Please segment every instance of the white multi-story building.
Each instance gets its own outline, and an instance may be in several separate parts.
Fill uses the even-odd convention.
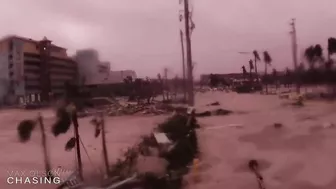
[[[35,99],[39,99],[42,101],[49,102],[51,94],[63,95],[65,92],[65,83],[69,82],[71,83],[77,80],[77,63],[67,55],[67,50],[63,47],[57,46],[45,37],[41,41],[14,35],[10,35],[0,39],[0,102],[5,101],[10,104],[14,104],[18,102],[22,102],[22,99],[27,102],[35,101]]]
[[[83,50],[80,50],[76,52],[75,59],[78,63],[78,69],[80,81],[81,84],[86,85],[108,84],[117,83],[121,83],[127,76],[131,76],[132,78],[136,78],[136,74],[133,70],[111,71],[110,64],[110,62],[103,62],[99,60],[99,55],[97,51],[93,49],[87,49]]]

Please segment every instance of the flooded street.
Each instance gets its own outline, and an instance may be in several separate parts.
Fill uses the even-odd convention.
[[[189,188],[230,188],[235,189],[258,188],[256,177],[248,168],[248,161],[252,159],[258,160],[266,188],[279,189],[327,189],[336,187],[336,165],[335,161],[336,155],[336,130],[332,128],[327,128],[330,123],[336,123],[336,107],[334,103],[320,102],[306,102],[304,107],[284,106],[284,100],[279,99],[277,95],[271,96],[248,94],[239,95],[232,93],[215,93],[200,94],[199,106],[215,101],[219,101],[222,108],[232,110],[241,111],[241,114],[233,114],[228,116],[212,117],[200,119],[203,129],[199,131],[199,137],[201,148],[201,159],[202,164],[200,169],[201,182],[196,185],[192,184]],[[274,123],[281,123],[283,128],[274,128]],[[241,126],[236,128],[233,124]]]
[[[306,102],[304,107],[294,107],[285,104],[286,100],[279,99],[277,95],[243,94],[216,92],[210,92],[196,95],[196,110],[215,109],[220,106],[205,106],[215,101],[221,102],[220,108],[232,110],[236,113],[226,116],[215,116],[197,119],[202,127],[198,132],[201,154],[201,164],[199,172],[202,181],[196,184],[190,181],[188,188],[198,189],[213,188],[226,188],[235,189],[258,188],[255,175],[250,172],[247,165],[249,160],[254,159],[258,160],[266,188],[279,189],[328,189],[336,187],[336,133],[336,129],[327,127],[329,123],[336,123],[336,107],[334,103],[320,102]],[[9,188],[6,180],[10,171],[31,170],[44,170],[40,136],[38,130],[34,131],[30,141],[24,144],[19,143],[16,130],[18,122],[24,118],[31,118],[37,115],[37,111],[8,110],[0,112],[2,131],[0,135],[1,154],[0,159],[1,172],[0,177],[3,188]],[[120,116],[120,117],[107,117],[107,138],[109,158],[112,163],[121,156],[122,150],[133,145],[139,140],[141,135],[148,134],[156,125],[164,120],[166,116]],[[82,156],[84,167],[84,172],[86,179],[93,179],[103,171],[101,149],[101,138],[94,138],[94,128],[89,123],[90,118],[83,118],[79,121],[81,138],[87,152],[82,147]],[[47,126],[49,151],[53,168],[59,168],[67,175],[75,169],[75,156],[74,151],[68,152],[64,150],[65,143],[74,134],[72,129],[68,133],[55,138],[50,132],[50,127],[54,120],[52,110],[45,110],[41,113],[46,117],[45,122]],[[50,185],[46,186],[29,184],[31,185],[10,185],[11,188],[56,188]],[[275,128],[274,123],[283,124],[281,128]]]
[[[32,118],[37,115],[38,111],[9,110],[0,112],[0,116],[2,131],[0,135],[1,154],[0,159],[1,174],[0,172],[1,188],[11,188],[15,189],[28,188],[55,188],[55,186],[49,185],[19,184],[8,185],[6,179],[14,172],[20,172],[25,171],[25,176],[31,176],[30,172],[35,171],[44,172],[43,155],[41,145],[41,138],[39,130],[34,130],[30,140],[26,143],[20,143],[17,134],[17,126],[19,121],[24,118]],[[137,143],[142,135],[149,134],[156,125],[164,120],[164,117],[143,116],[139,117],[133,116],[124,116],[119,117],[108,117],[106,126],[107,136],[108,155],[111,163],[121,156],[124,150],[132,146]],[[100,137],[94,138],[94,127],[89,122],[91,118],[83,118],[79,120],[81,139],[86,149],[81,148],[84,176],[86,180],[97,180],[101,174],[100,172],[106,172],[103,168],[103,160]],[[65,134],[55,137],[51,133],[51,128],[54,118],[50,118],[53,113],[51,110],[45,110],[41,113],[46,117],[45,122],[47,126],[47,137],[53,170],[59,170],[62,177],[66,177],[72,173],[75,169],[76,161],[74,151],[68,152],[64,150],[66,142],[74,135],[72,129]]]

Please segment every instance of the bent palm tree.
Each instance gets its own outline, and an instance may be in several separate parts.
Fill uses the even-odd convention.
[[[245,66],[242,66],[243,77],[244,79],[245,80],[247,72]]]
[[[324,60],[323,54],[323,50],[321,46],[322,45],[317,44],[316,46],[315,44],[314,51],[315,62],[316,60],[319,64],[320,62],[320,66],[323,65],[325,58]]]
[[[47,149],[47,145],[46,138],[45,129],[42,116],[39,114],[37,118],[38,119],[30,119],[21,121],[18,126],[18,133],[20,141],[20,142],[24,143],[30,140],[31,135],[33,130],[35,129],[36,125],[39,125],[42,138],[41,136],[41,141],[44,158],[45,172],[46,170],[47,177],[52,178],[51,171],[50,158]]]
[[[267,80],[267,71],[268,65],[271,65],[272,59],[268,52],[266,51],[264,51],[263,56],[264,56],[265,70],[265,77],[266,83],[265,81],[266,90],[266,94],[268,93]]]
[[[258,61],[260,61],[260,57],[257,51],[255,49],[253,52],[254,58],[254,62],[255,66],[254,64],[256,76],[258,78],[257,62]]]
[[[252,83],[253,80],[252,75],[252,71],[254,68],[253,64],[253,60],[249,60],[250,76],[250,82]]]
[[[304,52],[304,56],[306,59],[309,65],[310,70],[311,69],[314,69],[315,65],[315,51],[314,46],[309,46],[311,47],[306,48]]]
[[[328,60],[330,60],[330,56],[335,53],[336,53],[336,38],[328,38]]]

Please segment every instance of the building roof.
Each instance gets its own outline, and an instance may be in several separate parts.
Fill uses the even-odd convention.
[[[13,35],[9,35],[4,37],[3,36],[0,40],[0,42],[1,42],[12,39],[17,39],[29,42],[35,43],[39,43],[40,41],[36,40],[34,40],[30,38],[26,38],[21,36]],[[51,44],[51,46],[56,48],[65,49],[66,51],[66,48],[65,48]],[[48,39],[44,36],[45,37],[41,40],[42,42],[42,40],[46,40],[51,41]]]

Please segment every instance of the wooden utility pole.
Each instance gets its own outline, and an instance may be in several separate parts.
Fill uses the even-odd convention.
[[[296,91],[298,95],[300,93],[299,82],[298,71],[297,54],[297,41],[296,32],[295,19],[292,19],[292,22],[290,24],[292,28],[290,29],[292,29],[290,33],[291,34],[292,42],[292,51],[293,55],[294,71],[296,79]]]
[[[166,96],[168,101],[170,98],[169,92],[168,88],[169,90],[168,77],[168,68],[164,68],[164,88],[166,92]]]
[[[189,18],[190,20],[189,8],[189,4],[188,0],[184,0],[184,12],[185,30],[186,39],[187,63],[187,79],[188,97],[188,105],[190,106],[194,106],[194,89],[193,84],[194,86],[193,79],[193,72],[192,57],[191,48],[190,31]]]
[[[79,127],[77,114],[77,110],[75,108],[72,113],[72,120],[74,127],[74,132],[76,140],[76,151],[77,161],[79,177],[82,181],[84,180],[83,175],[83,169],[81,157],[80,145],[79,132]]]
[[[54,174],[53,176],[51,170],[50,160],[47,148],[47,143],[46,138],[45,129],[43,121],[43,119],[40,113],[38,115],[38,123],[40,127],[42,143],[44,158],[45,170],[48,178],[53,178]]]
[[[110,174],[109,167],[109,163],[107,150],[106,143],[106,138],[105,121],[104,115],[103,112],[100,116],[101,120],[101,124],[102,136],[102,147],[104,162],[106,169],[106,174],[108,175]]]
[[[183,79],[183,98],[185,102],[187,98],[186,87],[186,78],[185,63],[185,54],[184,49],[183,34],[182,30],[180,30],[180,38],[181,42],[182,58],[182,69],[183,75],[182,73]]]

